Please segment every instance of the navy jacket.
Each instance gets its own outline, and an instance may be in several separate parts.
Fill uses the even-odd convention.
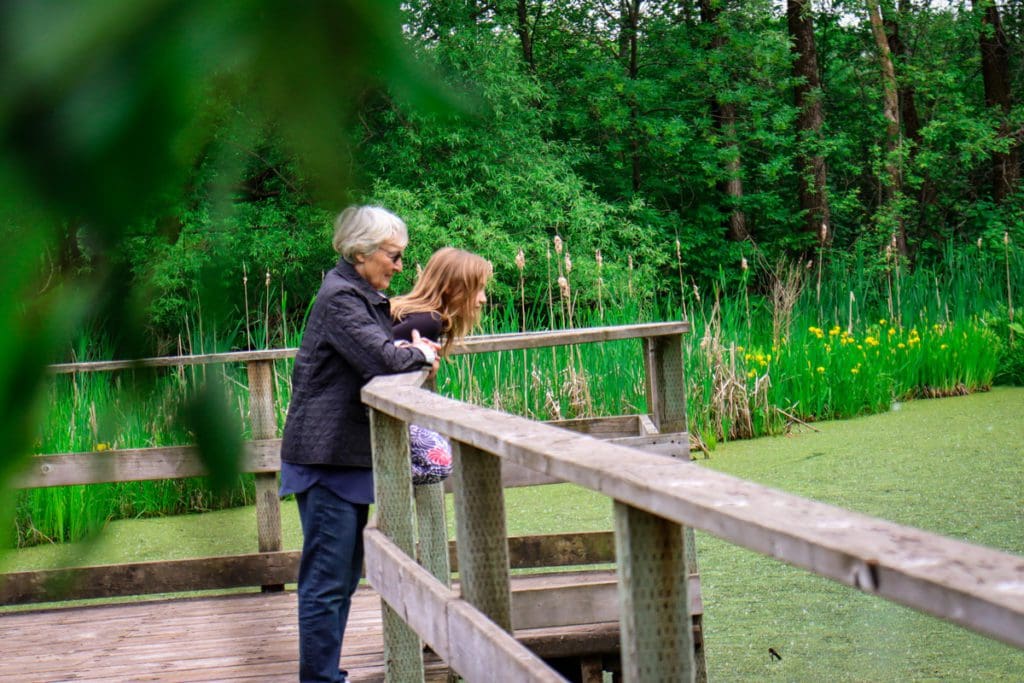
[[[372,467],[368,413],[360,398],[361,388],[374,376],[412,371],[429,364],[418,349],[396,347],[393,342],[389,301],[357,273],[352,265],[342,260],[325,277],[312,308],[295,362],[292,379],[292,394],[283,436],[281,458],[285,462],[312,465]]]

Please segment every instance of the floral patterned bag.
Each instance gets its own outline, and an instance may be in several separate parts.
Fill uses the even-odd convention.
[[[441,435],[431,430],[414,425],[409,425],[409,436],[413,485],[420,485],[437,483],[442,481],[450,476],[452,469],[452,451],[450,443]]]

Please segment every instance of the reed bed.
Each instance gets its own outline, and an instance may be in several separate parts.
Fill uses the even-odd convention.
[[[686,277],[679,247],[669,268],[679,277],[674,291],[640,292],[638,268],[630,254],[616,264],[599,250],[585,260],[559,238],[537,251],[546,259],[531,265],[520,251],[501,272],[513,272],[512,300],[491,303],[481,331],[495,333],[689,319],[694,329],[683,341],[690,431],[697,448],[713,448],[717,442],[783,432],[797,425],[888,410],[906,400],[987,390],[999,378],[1011,384],[1024,382],[1024,355],[1016,297],[1024,290],[1024,255],[1007,241],[948,252],[939,266],[910,268],[898,260],[857,250],[825,261],[770,263],[754,250],[702,289]],[[541,420],[645,412],[644,373],[639,339],[590,345],[452,357],[440,370],[436,386],[442,394]],[[168,370],[137,377],[133,371],[56,376],[50,388],[49,408],[39,428],[38,453],[72,452],[188,443],[189,435],[176,418],[179,400],[202,384],[207,373],[218,372],[243,426],[249,424],[245,368],[239,365]],[[204,479],[37,489],[19,493],[16,520],[18,545],[77,540],[99,529],[108,519],[176,514],[251,503],[252,477],[240,476],[236,486],[216,493]],[[284,296],[274,302],[269,275],[257,303],[244,307],[245,323],[218,339],[200,319],[185,321],[180,353],[299,345],[302,324],[288,324]],[[279,426],[284,424],[292,362],[278,361],[274,372]],[[81,338],[72,357],[84,360],[105,357],[101,336]]]

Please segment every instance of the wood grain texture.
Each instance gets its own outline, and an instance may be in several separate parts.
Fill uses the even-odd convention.
[[[22,473],[13,482],[14,488],[32,488],[127,481],[174,479],[202,476],[208,473],[194,447],[188,446],[129,449],[33,456]],[[239,468],[241,472],[257,472],[276,473],[280,468],[280,439],[267,439],[246,442]]]

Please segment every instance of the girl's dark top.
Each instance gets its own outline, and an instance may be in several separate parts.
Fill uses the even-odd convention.
[[[413,329],[418,330],[421,337],[426,338],[439,343],[442,332],[442,321],[439,313],[433,312],[416,312],[410,314],[394,325],[393,332],[396,340],[411,340]]]
[[[419,349],[395,347],[388,299],[359,275],[351,264],[342,260],[326,276],[315,300],[295,362],[292,380],[292,394],[283,436],[281,456],[283,463],[340,467],[371,468],[369,414],[360,397],[360,390],[373,376],[411,371],[429,365]]]

